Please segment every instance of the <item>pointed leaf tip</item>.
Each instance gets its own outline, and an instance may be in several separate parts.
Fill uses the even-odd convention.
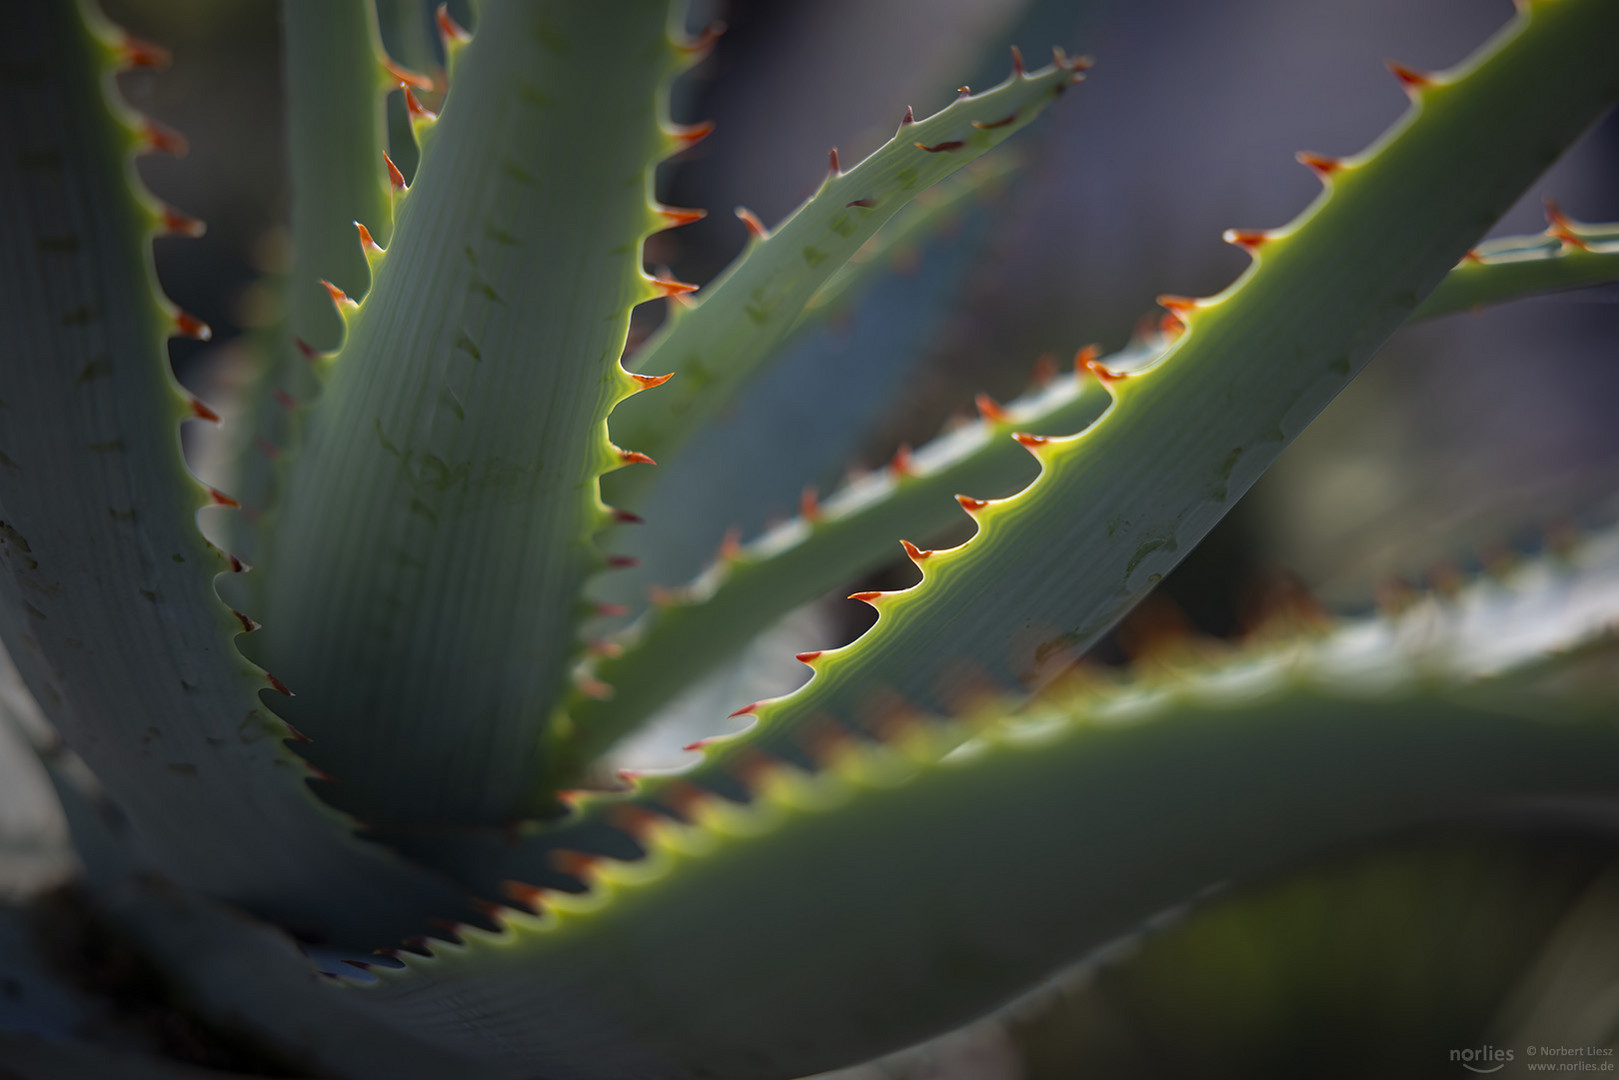
[[[981,510],[989,504],[989,500],[976,498],[960,494],[956,494],[955,497],[959,505],[970,514],[976,513]]]
[[[1295,154],[1296,160],[1310,169],[1321,179],[1325,182],[1344,167],[1342,160],[1306,151],[1301,151]]]
[[[842,171],[840,162],[838,148],[832,147],[829,152],[828,171],[829,176],[836,176],[841,175]]]
[[[919,563],[926,559],[935,553],[931,550],[918,548],[915,544],[908,540],[902,538],[901,543],[908,557],[915,563]]]
[[[201,320],[187,312],[180,310],[175,313],[173,322],[176,336],[184,337],[202,341],[211,341],[212,334],[211,327]]]
[[[637,383],[641,391],[648,390],[664,384],[673,378],[673,372],[655,376],[630,372],[629,377]]]
[[[1411,68],[1392,60],[1387,60],[1386,67],[1394,75],[1408,95],[1414,96],[1420,91],[1435,85],[1435,80],[1431,75]]]
[[[751,237],[761,240],[768,238],[768,231],[759,218],[750,210],[743,206],[736,206],[733,211],[736,216],[746,227]]]
[[[333,302],[341,309],[352,309],[358,307],[358,303],[338,286],[326,279],[320,279],[320,284],[325,288]]]
[[[437,113],[425,108],[416,97],[410,86],[403,87],[404,93],[404,98],[408,114],[413,118],[419,120],[437,120]],[[431,82],[423,89],[431,89]]]
[[[1022,76],[1026,73],[1025,64],[1021,51],[1017,45],[1013,44],[1010,48],[1012,63],[1012,71],[1014,75]]]
[[[383,253],[383,249],[376,243],[368,229],[362,222],[354,221],[357,230],[362,248],[369,255],[379,255]]]
[[[1269,231],[1263,230],[1226,229],[1222,235],[1224,242],[1242,248],[1251,253],[1258,250],[1271,238]]]
[[[446,45],[450,43],[464,44],[472,39],[470,34],[454,20],[449,13],[447,3],[440,3],[436,9],[435,20],[441,39]]]
[[[407,187],[403,175],[386,152],[383,154],[391,185],[394,189],[402,191]]]
[[[727,719],[756,714],[763,702],[756,701],[740,708],[728,715]]]

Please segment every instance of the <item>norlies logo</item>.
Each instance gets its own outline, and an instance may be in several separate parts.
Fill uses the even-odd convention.
[[[1514,1059],[1514,1052],[1509,1049],[1502,1049],[1487,1045],[1479,1047],[1450,1051],[1450,1060],[1459,1063],[1465,1068],[1475,1073],[1488,1074],[1497,1072]]]

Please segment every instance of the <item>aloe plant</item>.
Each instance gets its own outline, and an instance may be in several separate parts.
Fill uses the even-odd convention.
[[[1060,677],[1182,559],[1394,332],[1412,320],[1619,277],[1619,229],[1554,218],[1546,236],[1479,241],[1533,180],[1619,96],[1619,8],[1603,0],[1521,0],[1515,19],[1460,67],[1431,76],[1395,66],[1412,106],[1382,138],[1354,158],[1301,156],[1324,190],[1285,228],[1226,233],[1253,265],[1216,297],[1165,297],[1162,327],[1111,357],[1080,349],[1071,372],[821,500],[810,495],[792,522],[728,543],[706,572],[692,564],[712,525],[679,513],[701,473],[678,463],[815,319],[871,283],[860,262],[930,226],[924,191],[981,182],[963,169],[1057,104],[1089,66],[1061,53],[925,118],[912,115],[865,161],[830,166],[814,193],[702,290],[646,271],[643,241],[701,215],[654,200],[654,170],[706,132],[669,119],[669,86],[714,40],[684,38],[666,0],[598,4],[485,0],[470,34],[439,9],[445,68],[436,80],[386,59],[368,3],[286,3],[293,263],[277,282],[285,312],[256,342],[263,371],[246,407],[229,491],[199,486],[179,452],[178,423],[218,418],[172,380],[164,339],[208,332],[154,284],[150,238],[201,227],[144,192],[131,159],[181,142],[120,104],[112,73],[161,58],[80,3],[33,4],[13,12],[3,62],[16,98],[4,176],[6,363],[0,371],[0,635],[54,735],[34,732],[86,869],[82,892],[204,1021],[245,1034],[278,1070],[320,1076],[791,1077],[863,1061],[955,1028],[1215,882],[1261,879],[1313,854],[1448,816],[1614,792],[1619,753],[1610,686],[1567,676],[1611,645],[1618,557],[1608,536],[1392,616],[1331,627],[1296,621],[1245,649],[1102,683]],[[785,697],[736,705],[750,727],[706,742],[677,773],[614,773],[614,750],[791,611],[886,561],[901,544],[921,575],[913,588],[857,594],[879,617],[854,643],[798,654],[813,677]],[[114,1051],[6,1033],[0,1053],[28,1075],[97,1075]],[[403,83],[420,162],[408,177],[385,152],[384,94]],[[674,299],[652,338],[624,356],[632,307]],[[198,509],[236,510],[224,551],[197,531]],[[956,548],[918,547],[966,513],[977,531]],[[122,1075],[196,1075],[157,1058],[121,1061]],[[38,1016],[12,1027],[62,1036]]]

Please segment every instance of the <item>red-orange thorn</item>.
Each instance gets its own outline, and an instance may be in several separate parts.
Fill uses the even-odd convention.
[[[695,59],[700,59],[708,54],[726,30],[726,23],[717,20],[708,24],[699,35],[676,45],[677,50]]]
[[[188,153],[189,144],[183,135],[150,119],[144,119],[140,132],[141,144],[146,151],[167,153],[177,157],[183,157]]]
[[[198,418],[216,423],[220,423],[220,416],[197,398],[190,398],[190,408],[193,415]]]
[[[728,764],[728,771],[740,781],[745,790],[752,792],[758,791],[766,775],[780,768],[780,763],[763,751],[755,747],[748,747],[737,753]]]
[[[598,639],[591,639],[586,642],[586,649],[591,655],[612,660],[622,655],[623,651],[622,645],[617,642]]]
[[[900,123],[901,128],[902,127],[916,123],[913,110],[911,106],[907,105],[905,113]]]
[[[243,613],[232,608],[232,614],[236,617],[243,628],[244,632],[250,633],[260,628],[262,624]]]
[[[407,186],[403,175],[387,153],[384,153],[384,160],[392,188],[399,190],[406,190]]]
[[[676,280],[652,276],[647,279],[657,292],[659,296],[667,297],[694,292],[698,289],[697,285],[683,282]]]
[[[284,389],[278,387],[273,391],[273,395],[278,404],[285,410],[289,412],[297,410],[300,406],[300,402]]]
[[[645,520],[638,515],[630,511],[617,508],[609,508],[611,514],[617,522],[628,524],[641,524]]]
[[[620,460],[627,464],[656,464],[655,460],[642,452],[619,449],[617,453]]]
[[[182,310],[175,313],[174,322],[176,333],[180,336],[203,341],[211,340],[212,332],[209,326],[194,316]]]
[[[762,240],[768,236],[768,231],[756,214],[744,206],[738,206],[733,209],[736,216],[746,227],[751,237]]]
[[[594,603],[594,611],[597,616],[609,618],[627,615],[630,609],[624,604],[603,601]]]
[[[1186,323],[1178,316],[1171,312],[1166,312],[1158,322],[1158,331],[1163,337],[1174,338],[1179,337],[1186,329]]]
[[[647,593],[648,602],[657,607],[668,607],[681,603],[683,598],[681,591],[663,586],[649,586]]]
[[[382,254],[383,250],[375,241],[365,224],[356,221],[355,224],[363,250],[369,254]]]
[[[729,562],[738,559],[741,554],[741,536],[740,527],[732,526],[727,530],[722,539],[717,552],[717,559],[722,562]]]
[[[1483,264],[1485,261],[1476,249],[1469,249],[1463,256],[1462,262],[1467,263]]]
[[[1091,345],[1082,350],[1076,358],[1076,369],[1088,371],[1102,383],[1108,384],[1120,381],[1128,376],[1113,371],[1105,367],[1101,362],[1099,356],[1100,350],[1097,346]]]
[[[1034,450],[1044,446],[1049,442],[1049,437],[1025,433],[1014,433],[1014,439],[1028,449]]]
[[[207,226],[201,220],[182,213],[171,207],[165,207],[162,213],[162,225],[165,235],[199,238],[204,235]]]
[[[630,376],[638,385],[640,390],[647,390],[662,385],[673,377],[673,372],[657,376],[640,374],[631,372]]]
[[[449,15],[447,4],[441,3],[436,10],[436,23],[441,38],[445,44],[452,42],[463,44],[471,40],[470,34]]]
[[[676,779],[664,785],[659,794],[660,801],[672,812],[680,818],[688,821],[693,817],[696,805],[712,797],[711,792],[695,783],[681,779]]]
[[[419,101],[410,87],[406,86],[403,93],[408,115],[415,119],[426,120],[433,120],[437,119],[437,114],[426,108]],[[422,89],[432,89],[430,81],[428,86]]]
[[[1549,197],[1544,200],[1545,214],[1548,223],[1546,234],[1560,241],[1564,244],[1579,250],[1589,250],[1589,243],[1575,232],[1573,223],[1561,210],[1557,201]]]
[[[919,563],[935,554],[932,549],[921,549],[909,540],[901,539],[901,543],[908,557],[915,563]]]
[[[811,650],[795,654],[795,659],[807,665],[811,664],[823,654],[824,650]]]
[[[1321,179],[1325,182],[1344,167],[1342,160],[1310,152],[1301,151],[1295,154],[1296,160],[1310,169]]]
[[[609,568],[618,569],[634,568],[641,564],[641,560],[637,557],[624,555],[608,555],[605,563]]]
[[[1002,407],[986,394],[980,393],[975,396],[975,404],[980,415],[985,422],[993,424],[1007,422],[1009,418],[1008,414]]]
[[[333,302],[341,308],[353,308],[359,305],[338,286],[327,280],[321,279],[320,284],[325,288]]]
[[[236,499],[209,486],[208,491],[212,504],[232,508],[240,508],[240,503]]]
[[[846,203],[846,208],[858,207],[866,209],[874,208],[877,205],[876,200],[868,197],[854,200]]]
[[[954,497],[965,511],[970,514],[974,514],[986,507],[990,500],[976,498],[964,495],[958,494]]]
[[[1161,294],[1156,298],[1156,302],[1172,314],[1184,320],[1186,316],[1197,309],[1201,305],[1199,300],[1172,294]]]
[[[321,354],[304,340],[295,336],[293,340],[296,347],[305,359],[312,362],[320,358]]]
[[[919,142],[914,143],[914,147],[930,153],[949,152],[959,149],[966,144],[961,140],[948,140],[929,146]]]
[[[971,95],[971,87],[965,84],[957,88],[957,92],[960,97],[967,97]]]
[[[1093,343],[1083,347],[1076,353],[1074,363],[1076,375],[1082,375],[1088,371],[1095,373],[1095,367],[1101,355],[1101,350],[1099,345]]]
[[[632,803],[624,803],[613,807],[607,811],[605,817],[608,824],[639,842],[643,840],[652,827],[666,819],[661,815]]]
[[[543,907],[543,901],[548,890],[543,888],[512,880],[507,880],[500,883],[501,894],[509,901],[531,914],[537,914]]]
[[[746,716],[755,715],[763,702],[756,701],[740,708],[727,715],[727,719],[731,719]]]
[[[885,594],[881,591],[863,591],[848,595],[848,599],[864,602],[875,606],[876,600]]]
[[[287,733],[287,738],[294,742],[304,744],[312,743],[314,740],[309,736],[293,725],[285,721],[281,721]]]
[[[610,700],[613,695],[613,688],[604,682],[591,678],[581,678],[576,681],[576,688],[585,696],[594,700],[603,701]]]
[[[1012,73],[1021,76],[1026,72],[1024,60],[1021,51],[1017,45],[1013,44],[1010,48],[1012,60]]]
[[[842,174],[841,166],[837,147],[832,147],[829,152],[828,167],[828,172],[829,176],[837,176]]]
[[[707,217],[707,210],[699,208],[679,208],[658,204],[655,210],[667,223],[666,227],[671,228],[690,224],[703,219]]]
[[[242,573],[248,566],[238,557],[233,554],[228,556],[232,573]]]
[[[814,524],[821,519],[822,513],[816,488],[812,485],[805,488],[801,494],[799,504],[799,514],[807,522]]]
[[[913,475],[914,471],[911,448],[903,443],[896,451],[888,466],[890,473],[896,477],[904,477]]]
[[[992,130],[1007,126],[1015,122],[1019,114],[1015,110],[1005,117],[999,120],[990,122],[972,121],[971,126],[980,130]]]
[[[428,76],[406,68],[396,63],[390,58],[383,58],[383,66],[390,76],[405,87],[423,90],[433,90],[433,82]]]
[[[807,726],[799,742],[811,761],[821,768],[829,767],[835,758],[854,741],[854,737],[844,726],[825,716],[815,717]]]
[[[124,31],[116,48],[117,52],[125,70],[140,68],[157,69],[168,67],[172,58],[171,53],[166,48],[144,40]]]
[[[556,850],[550,853],[550,860],[554,868],[564,874],[577,878],[584,879],[602,861],[600,856],[568,850]]]
[[[1239,247],[1251,253],[1263,246],[1270,238],[1269,231],[1263,230],[1226,229],[1221,238],[1229,244]]]
[[[713,121],[703,121],[693,125],[677,125],[666,129],[669,136],[679,144],[679,149],[683,150],[692,147],[712,133],[714,126]]]
[[[1057,373],[1057,362],[1055,354],[1047,352],[1041,354],[1036,360],[1030,375],[1030,385],[1037,387],[1044,386],[1050,383],[1055,377]]]
[[[266,672],[265,677],[273,689],[277,692],[289,697],[295,696],[278,677],[270,673]]]
[[[1408,95],[1414,96],[1420,91],[1435,85],[1435,80],[1429,74],[1415,70],[1397,62],[1391,60],[1386,62],[1387,69],[1394,75]]]
[[[701,752],[708,746],[719,741],[721,737],[717,736],[710,736],[686,744],[681,748],[683,752]]]

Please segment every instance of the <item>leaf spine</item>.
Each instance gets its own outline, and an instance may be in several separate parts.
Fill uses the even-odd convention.
[[[210,326],[195,316],[183,310],[176,310],[173,319],[175,336],[189,338],[206,342],[212,339],[212,331]]]
[[[203,221],[185,214],[171,207],[165,206],[160,217],[163,235],[201,238],[206,232],[206,225]]]
[[[391,186],[394,190],[403,192],[408,189],[403,175],[388,154],[384,152],[384,159]]]
[[[1549,197],[1544,200],[1545,214],[1547,222],[1546,235],[1560,241],[1565,247],[1585,251],[1589,250],[1589,243],[1577,233],[1573,221],[1564,214],[1556,200]]]
[[[1429,74],[1409,67],[1393,60],[1388,60],[1385,67],[1393,74],[1409,97],[1416,99],[1421,91],[1437,85],[1436,80]]]
[[[176,131],[148,118],[144,118],[138,133],[139,145],[145,152],[166,153],[178,158],[186,156],[189,151],[189,144],[185,137]]]
[[[757,240],[765,240],[769,235],[768,231],[756,214],[744,206],[736,206],[733,211],[735,215],[746,227],[751,238]]]
[[[982,419],[989,424],[996,424],[1008,422],[1010,418],[1005,409],[985,393],[980,393],[975,396],[975,405]]]
[[[121,70],[148,69],[160,69],[168,67],[172,60],[172,55],[169,50],[159,45],[137,37],[125,30],[120,30],[120,39],[114,48]]]
[[[427,76],[404,67],[385,56],[382,61],[383,68],[390,77],[390,81],[398,84],[406,89],[407,93],[411,88],[431,91],[434,87],[433,81]]]
[[[1301,151],[1295,154],[1295,159],[1313,171],[1324,184],[1345,167],[1343,160],[1305,151]]]

